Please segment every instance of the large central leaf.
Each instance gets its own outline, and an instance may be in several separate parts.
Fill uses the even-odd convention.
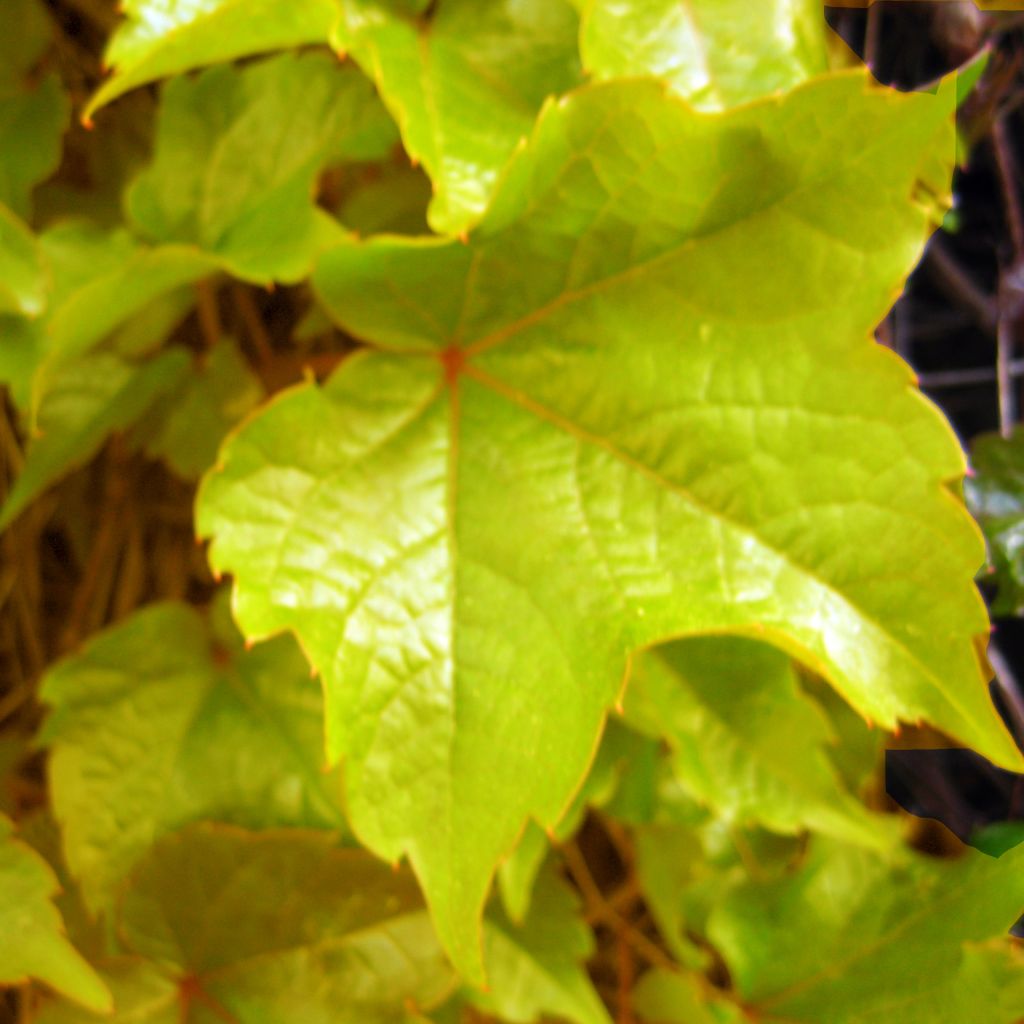
[[[635,649],[680,634],[732,632],[766,638],[817,668],[861,712],[884,725],[925,717],[1008,766],[1019,758],[988,700],[974,644],[987,622],[971,578],[983,555],[979,536],[947,484],[964,470],[954,435],[914,389],[908,368],[868,339],[918,256],[937,204],[907,201],[945,193],[952,143],[951,96],[883,94],[859,72],[813,83],[786,96],[721,115],[700,115],[653,81],[598,84],[545,107],[531,142],[512,162],[486,219],[469,243],[391,239],[343,245],[326,256],[316,277],[321,296],[340,324],[377,347],[347,360],[324,387],[306,385],[283,395],[230,441],[199,497],[199,532],[213,537],[212,563],[236,574],[235,615],[250,637],[292,628],[325,681],[330,754],[345,757],[351,823],[364,842],[385,857],[411,856],[447,948],[465,972],[480,974],[476,922],[494,867],[529,818],[556,823],[581,779]]]

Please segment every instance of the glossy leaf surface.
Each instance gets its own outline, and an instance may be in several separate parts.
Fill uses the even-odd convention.
[[[987,621],[971,579],[981,558],[980,537],[947,484],[963,473],[963,455],[946,425],[912,388],[907,368],[870,342],[870,332],[915,261],[937,210],[905,204],[908,192],[943,195],[952,151],[951,94],[896,96],[874,89],[861,73],[842,75],[722,116],[701,116],[653,82],[617,83],[585,89],[545,109],[529,147],[513,162],[485,222],[469,243],[386,240],[332,249],[316,274],[317,289],[340,325],[377,348],[350,358],[323,387],[304,386],[282,395],[230,441],[200,494],[197,523],[218,569],[236,574],[235,613],[253,638],[291,628],[325,679],[329,753],[345,757],[348,806],[359,838],[384,857],[411,856],[444,942],[462,970],[479,977],[476,921],[494,868],[529,816],[549,826],[559,819],[591,758],[604,714],[621,689],[629,651],[673,635],[717,631],[761,635],[811,663],[860,711],[886,726],[925,717],[1009,767],[1021,759],[990,704],[974,646]],[[851,113],[840,134],[830,134],[836,108]]]
[[[337,10],[336,0],[124,0],[125,21],[110,42],[105,59],[115,73],[96,93],[85,111],[87,116],[127,91],[157,79],[181,73],[191,69],[273,50],[326,41]]]
[[[582,56],[585,67],[600,79],[652,74],[669,82],[672,88],[700,110],[720,110],[776,92],[783,92],[827,70],[824,15],[819,0],[762,0],[754,5],[744,0],[632,0],[583,0]]]
[[[294,825],[343,828],[338,776],[321,770],[321,697],[295,644],[285,637],[246,652],[222,610],[216,609],[210,624],[186,605],[167,603],[148,608],[92,640],[83,651],[60,662],[46,677],[41,694],[53,709],[43,736],[49,747],[54,808],[64,830],[66,858],[92,907],[104,906],[130,869],[158,838],[192,821],[214,819],[252,827]]]
[[[484,5],[474,0],[438,0],[426,19],[398,15],[376,0],[350,0],[343,4],[334,38],[337,48],[348,51],[372,78],[399,125],[408,154],[424,164],[437,190],[430,212],[430,224],[439,232],[459,232],[478,219],[487,204],[499,172],[519,141],[528,134],[544,99],[575,87],[581,79],[577,48],[578,17],[567,0],[492,0]]]
[[[109,1010],[111,1003],[110,995],[103,983],[67,940],[59,913],[50,901],[57,888],[57,880],[48,866],[34,851],[12,836],[12,827],[7,818],[0,815],[0,985],[24,982],[30,978],[40,979],[60,992],[96,1012]]]

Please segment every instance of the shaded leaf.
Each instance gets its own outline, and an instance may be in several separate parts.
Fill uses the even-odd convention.
[[[21,216],[28,217],[31,211],[30,195],[33,187],[56,170],[60,159],[62,136],[68,121],[69,103],[58,76],[50,73],[36,87],[5,94],[0,89],[0,151],[5,157],[0,163],[0,200]],[[7,29],[9,15],[5,15],[5,34]]]
[[[821,709],[800,691],[788,656],[777,650],[747,639],[710,637],[679,641],[637,657],[626,700],[626,719],[652,736],[665,736],[673,750],[674,771],[685,789],[727,821],[740,824],[758,823],[786,834],[811,828],[850,841],[883,849],[896,840],[890,820],[871,815],[841,784],[822,750],[833,738]]]
[[[336,849],[329,836],[300,832],[249,833],[223,826],[197,825],[160,840],[133,876],[121,903],[120,930],[134,957],[110,961],[102,969],[114,994],[113,1024],[210,1024],[227,1019],[250,1024],[292,1024],[295,1020],[339,1024],[406,1024],[417,1005],[429,1009],[445,999],[454,984],[410,875],[393,871],[361,851]],[[79,1024],[86,1019],[63,1004],[47,1003],[36,1020],[48,1024]]]
[[[255,1024],[329,1019],[340,1024],[389,1024],[403,1020],[407,1003],[430,1009],[450,992],[454,979],[432,934],[429,918],[410,874],[396,872],[361,851],[332,849],[330,837],[298,833],[249,834],[214,826],[196,826],[161,841],[133,877],[122,906],[122,928],[127,945],[141,955],[162,964],[176,977],[193,979],[189,1020],[206,1020],[211,1004],[221,1006],[237,1019]]]
[[[0,204],[0,314],[19,314],[31,317],[38,316],[44,307],[46,286],[45,269],[37,241],[27,226],[8,208]]]
[[[37,432],[30,440],[22,468],[0,509],[0,529],[4,528],[31,502],[50,485],[73,468],[86,463],[97,453],[108,436],[131,425],[163,394],[175,388],[187,374],[189,357],[184,349],[169,350],[148,361],[132,362],[112,352],[95,353],[63,365],[52,375],[38,415]]]
[[[588,808],[603,806],[614,797],[622,775],[632,760],[643,757],[648,751],[648,741],[614,719],[608,722],[593,764],[563,817],[550,831],[550,838],[563,843],[576,833],[582,824]],[[534,882],[550,847],[549,835],[532,820],[527,825],[514,850],[499,868],[498,877],[503,908],[512,920],[522,922],[529,910]]]
[[[336,0],[124,0],[123,9],[126,19],[113,36],[104,57],[114,73],[93,96],[84,113],[87,117],[125,92],[152,81],[203,66],[264,52],[326,41],[337,12]]]
[[[946,483],[963,473],[963,454],[947,425],[912,388],[908,369],[869,336],[919,254],[935,208],[905,202],[910,189],[944,195],[952,152],[951,83],[936,96],[885,94],[860,74],[844,74],[718,117],[701,116],[649,80],[592,86],[545,108],[531,143],[511,165],[485,221],[471,242],[388,239],[339,246],[324,257],[314,278],[322,299],[341,327],[379,347],[347,359],[325,385],[292,388],[230,439],[199,494],[197,522],[217,569],[236,574],[235,613],[247,636],[293,629],[326,681],[328,752],[346,760],[347,805],[360,840],[389,860],[408,853],[423,885],[443,941],[465,974],[480,977],[477,922],[492,872],[530,816],[546,827],[558,821],[590,762],[606,710],[617,700],[630,651],[680,634],[724,631],[759,635],[813,664],[863,714],[883,724],[926,717],[1008,767],[1021,758],[989,700],[975,646],[988,627],[973,581],[981,539]]]
[[[107,230],[80,220],[57,225],[39,235],[39,243],[49,275],[49,290],[45,314],[33,321],[8,321],[4,328],[4,345],[0,347],[0,382],[9,384],[16,404],[34,420],[52,378],[63,365],[90,350],[155,300],[174,292],[184,285],[213,273],[219,268],[213,260],[193,247],[173,245],[152,248],[140,245],[124,230]]]
[[[968,945],[1005,935],[1024,907],[1024,846],[996,859],[971,851],[956,861],[934,860],[911,852],[895,863],[879,859],[877,855],[820,840],[799,873],[775,883],[737,887],[712,913],[708,932],[726,960],[739,995],[754,1006],[763,1021],[810,1022],[929,1021],[960,1022],[972,1018],[977,1007],[985,1006],[986,1021],[1010,1024],[1019,1018],[1020,964],[1014,968],[1016,999],[1008,1006],[991,983],[994,971],[1003,976],[1006,956],[998,953],[994,962]]]
[[[43,860],[27,846],[13,837],[11,823],[0,815],[0,985],[21,983],[29,978],[37,978],[67,996],[96,1011],[110,1010],[111,1002],[110,994],[101,980],[66,939],[61,916],[50,901],[58,887],[56,877]]]
[[[219,606],[210,624],[187,605],[168,603],[150,607],[92,639],[82,651],[60,662],[44,678],[41,697],[53,708],[42,737],[49,746],[52,801],[64,831],[67,861],[93,908],[106,905],[115,886],[157,838],[193,820],[214,819],[248,826],[303,825],[342,828],[337,774],[324,774],[320,761],[321,697],[294,642],[284,637],[246,652]]]
[[[5,0],[4,32],[0,36],[0,92],[16,91],[23,86],[25,77],[42,57],[50,43],[51,33],[51,23],[45,7],[39,0]]]
[[[575,87],[581,79],[577,49],[578,17],[567,0],[492,0],[484,5],[475,0],[438,0],[427,21],[399,16],[377,0],[350,0],[343,5],[333,38],[336,46],[351,53],[377,85],[383,99],[396,118],[409,156],[421,161],[435,184],[436,194],[428,215],[432,226],[439,232],[459,232],[478,219],[488,202],[499,173],[520,140],[529,132],[544,99]]]
[[[263,387],[230,339],[225,339],[211,350],[203,361],[180,379],[179,387],[154,408],[136,433],[136,440],[143,440],[147,455],[163,458],[179,475],[189,479],[197,478],[214,464],[217,450],[225,436],[263,397]]]
[[[973,442],[971,458],[974,475],[965,480],[964,489],[969,508],[981,526],[987,541],[990,566],[998,591],[992,605],[993,615],[1015,615],[1024,610],[1024,429],[1017,429],[1006,440],[997,434],[982,435]]]
[[[539,875],[529,913],[521,925],[510,921],[498,905],[490,912],[485,924],[484,954],[488,980],[487,992],[472,991],[468,997],[475,1006],[511,1024],[531,1024],[545,1013],[576,1024],[610,1024],[610,1018],[595,991],[582,964],[593,952],[593,936],[580,915],[579,901],[573,891],[550,868]]]
[[[826,25],[819,0],[761,0],[753,5],[746,0],[632,0],[611,3],[606,0],[584,0],[581,51],[585,67],[599,79],[651,74],[661,77],[699,110],[720,110],[793,87],[827,70]]]
[[[155,162],[136,182],[128,194],[128,210],[139,229],[153,241],[188,243],[219,257],[233,274],[256,282],[295,281],[307,275],[318,252],[343,234],[337,223],[313,203],[314,179],[331,160],[380,158],[391,148],[398,136],[365,77],[326,54],[284,55],[239,68],[229,66],[213,68],[193,79],[176,79],[166,86],[160,112]]]
[[[179,985],[165,970],[147,961],[127,957],[104,962],[98,971],[113,997],[114,1013],[105,1019],[117,1024],[215,1024],[216,1018],[212,1020],[195,1012],[183,1017]],[[49,999],[44,1001],[32,1017],[33,1024],[97,1024],[97,1017],[63,1001]]]
[[[720,997],[716,997],[704,979],[692,974],[674,973],[664,969],[655,969],[645,974],[633,993],[633,1004],[641,1019],[649,1024],[741,1024],[745,1018],[739,1007]]]

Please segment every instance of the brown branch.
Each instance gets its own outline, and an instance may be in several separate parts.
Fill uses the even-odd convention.
[[[218,304],[217,291],[209,279],[200,281],[196,286],[197,300],[197,316],[205,349],[209,349],[213,347],[222,339],[223,333]]]

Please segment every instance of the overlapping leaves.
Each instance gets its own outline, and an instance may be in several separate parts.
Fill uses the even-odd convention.
[[[1013,1020],[1024,970],[1000,937],[1020,907],[1020,854],[937,865],[895,849],[892,832],[851,798],[874,754],[855,713],[884,725],[925,718],[1010,767],[1020,758],[988,703],[975,649],[987,623],[970,581],[981,550],[954,491],[964,463],[952,435],[912,389],[906,369],[867,341],[943,209],[952,154],[951,95],[895,97],[856,75],[826,76],[821,12],[810,0],[664,2],[405,0],[129,0],[92,112],[135,86],[212,64],[225,65],[162,86],[154,158],[126,195],[127,232],[77,221],[32,232],[30,189],[55,167],[66,105],[53,77],[25,77],[47,51],[46,15],[21,1],[17,33],[0,45],[0,130],[24,143],[0,163],[0,372],[38,436],[2,513],[4,524],[64,470],[89,458],[113,429],[190,477],[211,466],[217,441],[259,398],[261,389],[230,338],[209,337],[198,359],[164,340],[192,306],[191,283],[221,270],[254,282],[301,282],[327,247],[314,287],[339,328],[369,345],[325,382],[288,391],[240,429],[205,482],[198,513],[216,568],[235,573],[234,612],[251,640],[293,630],[323,681],[325,702],[291,637],[244,649],[218,606],[208,618],[181,604],[157,604],[97,638],[47,674],[49,779],[67,861],[107,940],[90,949],[123,1021],[458,1021],[466,1004],[509,1021],[609,1019],[580,963],[595,949],[576,898],[547,857],[597,804],[635,826],[636,886],[677,966],[647,973],[634,1005],[650,1021],[829,1020],[958,1020],[985,1004],[998,1024]],[[0,881],[28,877],[41,957],[18,967],[99,1008],[104,990],[62,938],[48,871],[25,847],[3,838]],[[331,197],[344,224],[423,231],[424,176],[391,159],[398,135],[434,185],[429,225],[455,239],[351,239],[316,201],[321,172],[341,162],[376,161],[355,189]],[[788,659],[801,658],[849,701],[839,774],[824,755],[834,738]],[[350,847],[343,803],[358,839],[392,862],[408,855],[424,887],[433,923],[410,876]],[[229,66],[233,58],[328,41],[359,66],[314,51]],[[52,1024],[93,1018],[48,999],[35,1019]],[[735,989],[715,990],[703,974],[718,955]],[[705,632],[731,635],[635,653],[667,639]],[[319,738],[325,706],[329,753],[345,770],[324,772]],[[483,902],[499,861],[504,907]],[[613,705],[645,738],[615,723],[595,750]]]
[[[232,440],[200,497],[198,528],[213,538],[212,563],[236,575],[235,613],[250,636],[294,629],[325,680],[330,754],[344,757],[352,822],[361,840],[389,859],[407,852],[422,880],[444,942],[465,970],[479,969],[473,929],[492,869],[527,817],[557,822],[590,757],[605,711],[617,697],[629,650],[680,633],[727,631],[761,635],[814,664],[862,714],[886,725],[924,717],[1010,766],[1020,759],[989,703],[974,647],[986,617],[970,579],[981,554],[977,535],[945,484],[964,469],[956,439],[911,388],[907,370],[866,340],[919,253],[938,208],[905,200],[944,194],[943,157],[952,158],[951,92],[900,98],[872,88],[862,75],[847,73],[720,117],[700,116],[652,83],[615,83],[589,88],[545,109],[527,149],[512,162],[487,217],[470,243],[385,240],[343,245],[326,255],[314,280],[339,324],[377,349],[348,360],[324,388],[305,387],[284,396]]]
[[[50,771],[54,808],[64,830],[67,861],[92,907],[104,906],[128,871],[158,838],[192,821],[211,819],[252,827],[291,826],[343,827],[338,776],[321,771],[321,697],[295,644],[284,638],[247,652],[219,606],[209,625],[189,606],[171,603],[154,606],[93,640],[83,651],[52,668],[44,682],[41,696],[54,708],[43,737],[51,748]]]
[[[10,822],[0,815],[0,911],[0,985],[24,982],[30,977],[40,979],[81,1004],[95,1011],[109,1010],[111,1003],[110,995],[103,983],[66,939],[59,913],[49,900],[57,889],[57,881],[49,867],[28,847],[13,837]]]
[[[212,69],[194,79],[176,79],[166,87],[159,123],[154,164],[135,182],[127,198],[130,215],[142,234],[156,242],[190,243],[215,256],[236,276],[261,282],[298,280],[308,275],[319,251],[342,235],[339,225],[313,203],[315,177],[331,161],[380,159],[396,141],[393,125],[374,96],[371,84],[352,67],[343,68],[329,54],[282,55],[239,70],[228,66]]]

